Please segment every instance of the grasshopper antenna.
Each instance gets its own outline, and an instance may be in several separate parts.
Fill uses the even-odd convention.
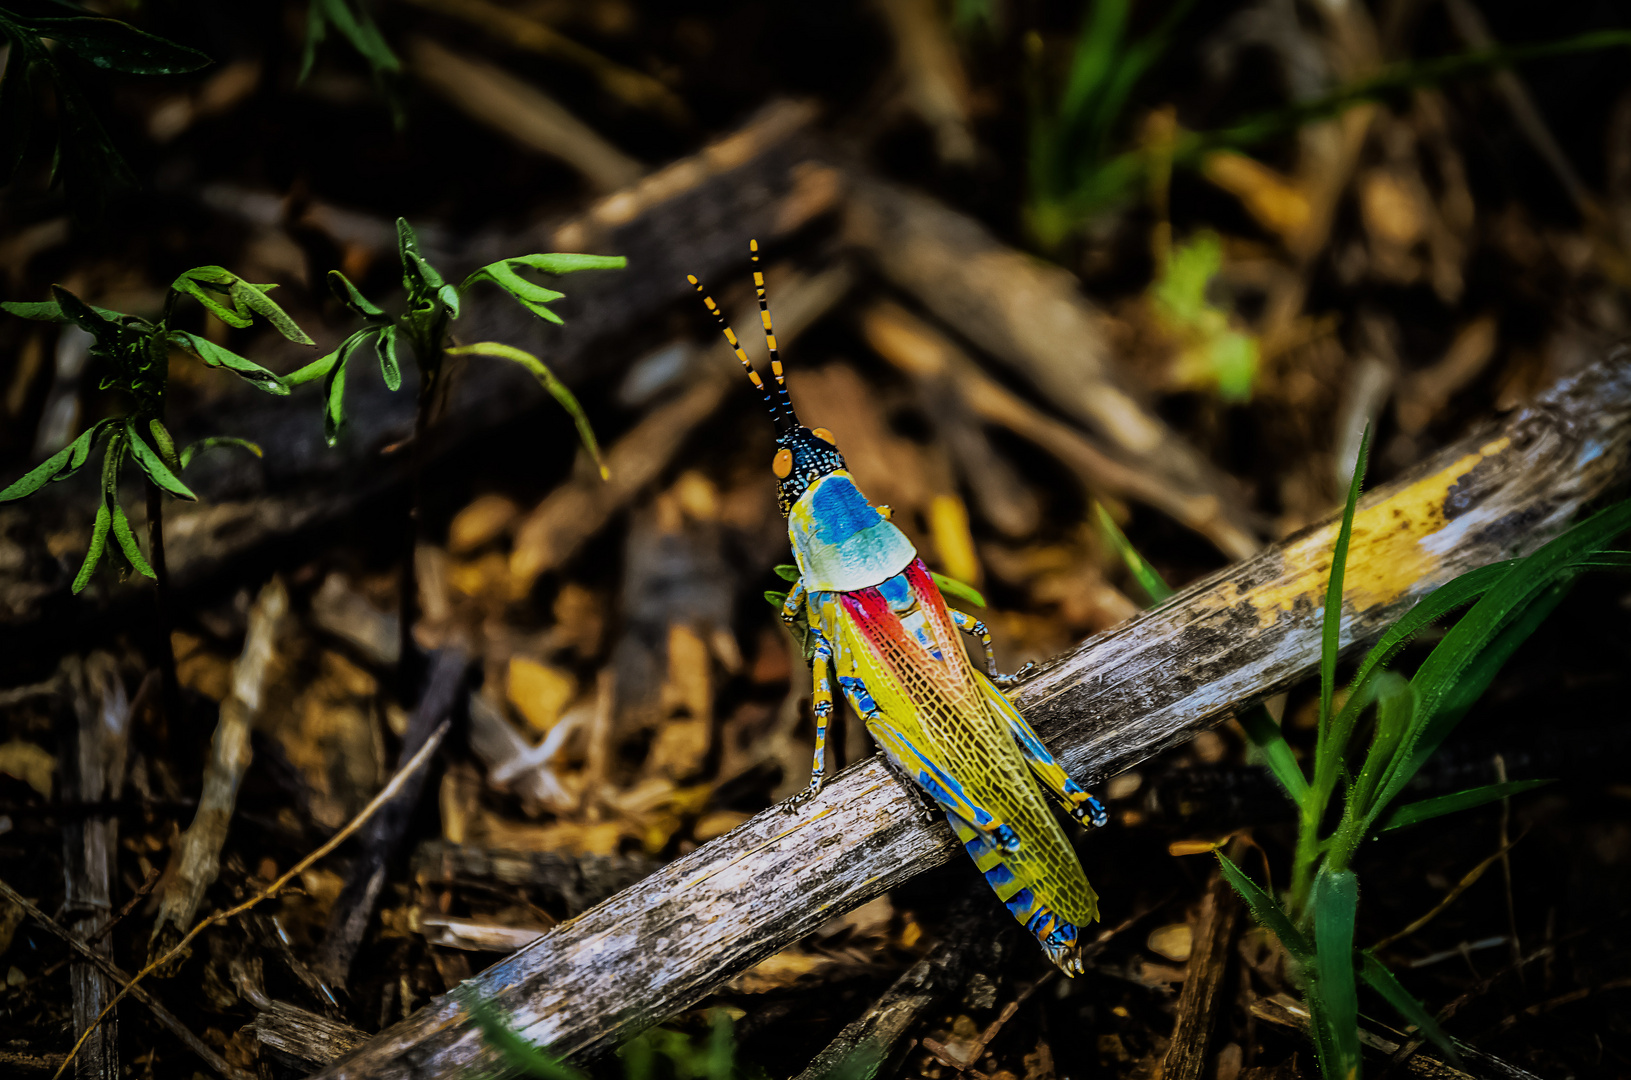
[[[784,410],[769,388],[755,369],[720,307],[706,291],[696,275],[688,275],[687,279],[701,296],[706,307],[715,317],[725,338],[754,386],[758,390],[779,434],[784,434],[795,426],[791,418],[790,407]],[[763,296],[762,276],[756,273],[764,322],[768,325],[769,320],[768,309]],[[774,359],[774,368],[779,378],[781,370],[779,359]],[[772,358],[776,357],[773,335],[770,339]],[[781,399],[786,402],[786,392],[784,386],[781,390]]]
[[[756,293],[773,373],[777,386],[776,410],[778,415],[788,417],[790,424],[795,415],[785,383],[785,373],[780,358],[767,297],[764,274],[759,267],[760,258],[757,240],[753,238],[750,242],[750,256],[754,269],[753,274]]]

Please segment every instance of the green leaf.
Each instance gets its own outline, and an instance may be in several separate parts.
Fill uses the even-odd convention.
[[[1214,853],[1220,864],[1220,870],[1246,903],[1255,920],[1273,933],[1292,956],[1304,963],[1313,956],[1313,948],[1303,933],[1296,928],[1278,902],[1254,882],[1220,850]]]
[[[331,270],[328,274],[328,280],[331,290],[340,302],[355,313],[369,319],[380,319],[385,317],[385,312],[366,298],[339,270]]]
[[[1109,541],[1140,585],[1154,604],[1160,604],[1175,592],[1137,551],[1101,503],[1095,501],[1094,506],[1096,520],[1101,532]]]
[[[174,473],[160,456],[143,440],[133,421],[126,417],[124,428],[131,452],[137,463],[154,484],[174,497],[189,501],[197,501],[197,496]]]
[[[774,572],[785,581],[794,582],[798,581],[801,575],[797,566],[793,564],[779,564],[774,567]]]
[[[984,608],[988,606],[982,594],[971,586],[936,572],[931,571],[931,576],[937,586],[943,594],[962,599],[979,607]]]
[[[1531,779],[1487,785],[1399,806],[1381,822],[1378,831],[1382,832],[1405,828],[1451,813],[1472,808],[1546,785],[1555,781],[1548,779]]]
[[[346,377],[346,364],[343,356],[340,362],[333,365],[326,378],[324,386],[325,402],[324,431],[328,446],[335,446],[344,424],[343,400]],[[356,343],[360,343],[360,334],[355,334],[340,348],[349,354],[348,344],[354,349]]]
[[[77,595],[88,584],[103,553],[111,523],[111,515],[105,500],[99,503],[89,547],[72,586],[72,592]]]
[[[181,469],[187,468],[196,455],[206,450],[217,447],[238,447],[246,450],[258,458],[264,457],[264,453],[258,444],[242,438],[226,436],[212,436],[196,441],[181,451],[179,465]]]
[[[1414,725],[1417,707],[1415,688],[1406,680],[1393,672],[1382,672],[1361,691],[1361,697],[1376,701],[1376,719],[1372,740],[1359,775],[1352,784],[1344,813],[1363,816],[1368,813],[1374,792],[1392,764]]]
[[[402,381],[398,348],[398,331],[396,325],[386,325],[375,338],[375,347],[382,375],[387,386],[393,392],[399,389]]]
[[[540,360],[531,354],[509,345],[496,342],[483,342],[470,345],[446,349],[447,355],[467,355],[486,356],[510,360],[526,368],[573,418],[581,442],[599,466],[602,479],[607,479],[610,475],[587,417],[575,396]]]
[[[171,290],[186,295],[190,295],[223,322],[235,328],[248,328],[252,323],[252,319],[238,310],[225,283],[209,272],[217,271],[230,278],[230,273],[222,268],[213,266],[195,268],[184,273],[171,283]],[[227,291],[228,302],[224,302],[216,295],[222,291]],[[222,289],[213,289],[208,286],[216,284],[222,285]]]
[[[225,368],[257,388],[276,396],[287,396],[290,391],[289,384],[274,373],[243,357],[198,335],[183,331],[170,331],[167,338],[170,342],[194,355],[208,366]]]
[[[1310,899],[1314,928],[1315,956],[1310,973],[1318,992],[1308,995],[1314,1024],[1325,1029],[1334,1060],[1320,1062],[1324,1077],[1357,1079],[1361,1066],[1357,992],[1353,939],[1357,911],[1358,889],[1357,876],[1350,870],[1335,871],[1323,866],[1316,875]]]
[[[1264,706],[1259,704],[1237,713],[1237,719],[1250,740],[1290,798],[1299,805],[1308,790],[1308,783],[1282,730]]]
[[[399,254],[404,270],[404,285],[411,293],[417,288],[433,293],[442,288],[445,283],[438,271],[424,258],[420,250],[416,233],[406,219],[399,217],[397,223]]]
[[[97,338],[99,342],[105,338],[116,333],[121,328],[117,314],[87,304],[77,296],[59,285],[53,284],[51,290],[60,311],[73,323]]]
[[[731,1019],[729,1013],[720,1007],[712,1011],[712,1024],[706,1050],[706,1080],[732,1080],[735,1053]]]
[[[1365,982],[1382,997],[1410,1024],[1442,1051],[1451,1063],[1459,1066],[1461,1062],[1459,1051],[1454,1043],[1424,1006],[1400,984],[1391,971],[1368,950],[1361,950],[1362,963],[1360,973]]]
[[[354,338],[369,331],[363,330],[348,336],[337,349],[281,378],[288,388],[301,385],[327,377],[330,371],[340,360],[343,353],[349,352]]]
[[[116,498],[107,499],[107,507],[110,511],[111,523],[111,530],[128,561],[135,570],[144,576],[156,580],[156,574],[143,555],[131,530],[128,518]]]
[[[314,63],[317,47],[326,39],[328,26],[332,24],[369,64],[376,78],[397,73],[402,69],[400,61],[391,50],[368,11],[359,4],[355,7],[347,0],[311,0],[308,9],[307,32],[301,67],[296,82],[304,83]]]
[[[153,438],[154,445],[163,461],[174,471],[181,467],[176,451],[174,440],[161,420],[152,417],[149,422],[149,431]]]
[[[266,293],[276,285],[260,285],[235,279],[230,288],[230,294],[240,310],[247,309],[263,317],[288,340],[304,345],[315,345],[314,341]]]
[[[627,265],[627,258],[623,256],[607,256],[573,253],[551,253],[547,254],[532,254],[504,260],[511,265],[522,265],[553,275],[561,275],[584,270],[605,269],[624,269]]]
[[[1367,424],[1359,449],[1334,550],[1324,605],[1321,638],[1319,724],[1316,737],[1313,787],[1320,792],[1329,793],[1346,749],[1347,736],[1351,728],[1339,728],[1333,721],[1333,703],[1342,614],[1343,584],[1355,513],[1364,480],[1372,431],[1371,425]]]
[[[67,446],[58,451],[19,479],[0,491],[0,503],[23,498],[49,483],[68,478],[85,464],[96,443],[116,420],[103,419],[82,433]]]
[[[143,31],[117,19],[88,16],[42,17],[18,20],[43,38],[55,40],[74,54],[100,68],[133,74],[152,75],[180,74],[197,70],[213,62],[210,57],[201,52]]]
[[[63,324],[76,321],[67,315],[56,300],[36,302],[0,302],[0,308],[11,314],[28,319]],[[115,323],[122,317],[120,313],[92,305],[83,305],[108,323]]]
[[[509,266],[507,260],[488,265],[471,274],[460,288],[466,288],[477,282],[484,280],[490,281],[511,294],[513,298],[533,313],[553,323],[562,324],[563,320],[546,306],[551,301],[562,298],[564,294],[530,282],[516,274]]]
[[[771,590],[766,590],[763,594],[766,601],[779,612],[784,606],[788,593]]]

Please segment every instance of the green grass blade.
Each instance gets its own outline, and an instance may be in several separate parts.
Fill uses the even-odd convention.
[[[984,597],[980,592],[971,586],[936,572],[931,571],[931,576],[943,595],[955,597],[982,608],[988,607]]]
[[[1441,1050],[1453,1064],[1460,1065],[1460,1056],[1456,1046],[1425,1007],[1399,983],[1393,973],[1368,950],[1361,950],[1362,963],[1361,976],[1367,984],[1389,1003],[1408,1023],[1415,1026],[1421,1034]]]
[[[707,1080],[731,1080],[734,1071],[735,1047],[731,1017],[724,1009],[714,1009],[706,1053]]]
[[[1357,911],[1358,889],[1357,876],[1351,871],[1322,867],[1316,875],[1310,901],[1314,927],[1315,958],[1310,974],[1317,984],[1320,1007],[1314,1019],[1327,1031],[1334,1060],[1321,1066],[1329,1080],[1354,1080],[1359,1074],[1361,1063],[1358,1024],[1358,1005],[1353,940]]]
[[[1173,595],[1174,591],[1136,549],[1101,503],[1095,502],[1094,507],[1096,521],[1102,535],[1106,537],[1152,602],[1158,605]]]
[[[523,350],[499,342],[482,342],[446,349],[447,355],[464,355],[485,356],[509,360],[518,364],[530,372],[568,413],[572,417],[581,442],[597,464],[603,480],[609,478],[609,470],[602,457],[598,443],[588,419],[576,397],[538,358]]]
[[[1371,426],[1367,424],[1359,449],[1334,550],[1326,594],[1321,636],[1319,725],[1317,731],[1313,787],[1329,793],[1346,747],[1346,731],[1333,731],[1332,713],[1342,614],[1343,584],[1355,513],[1364,480],[1372,432]]]
[[[1378,831],[1383,832],[1406,828],[1451,813],[1473,808],[1555,782],[1550,779],[1532,779],[1487,785],[1399,806],[1381,822]]]
[[[541,1051],[508,1025],[504,1018],[489,1004],[474,999],[473,995],[466,998],[469,1010],[482,1032],[483,1039],[498,1052],[508,1066],[527,1076],[548,1080],[589,1080],[586,1074]]]
[[[1277,900],[1263,890],[1224,854],[1220,851],[1214,853],[1219,862],[1221,872],[1246,903],[1255,920],[1273,933],[1292,956],[1305,963],[1312,958],[1314,950],[1305,935],[1295,927]]]
[[[1066,130],[1074,128],[1085,119],[1096,92],[1107,79],[1121,49],[1130,5],[1128,0],[1096,0],[1078,37],[1067,84],[1060,100],[1057,114]]]
[[[1308,783],[1282,730],[1262,704],[1250,707],[1237,715],[1237,719],[1255,748],[1293,802],[1300,804],[1308,789]]]

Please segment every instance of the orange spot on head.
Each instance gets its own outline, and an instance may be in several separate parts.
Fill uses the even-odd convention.
[[[834,446],[836,445],[836,440],[833,434],[827,429],[823,427],[813,429],[812,434]]]
[[[790,449],[784,447],[777,452],[773,459],[772,470],[777,479],[786,479],[791,473],[793,466],[793,456]]]

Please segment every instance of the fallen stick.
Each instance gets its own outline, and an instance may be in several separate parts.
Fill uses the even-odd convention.
[[[876,757],[841,773],[795,814],[775,806],[571,921],[380,1034],[318,1075],[327,1080],[356,1077],[429,1079],[473,1074],[499,1065],[464,1003],[483,998],[525,1039],[557,1055],[580,1058],[600,1052],[704,997],[723,982],[835,917],[957,854],[957,844],[945,825],[923,820],[918,804]],[[1314,670],[1319,656],[1321,605],[1336,524],[1330,520],[1188,588],[1161,607],[1094,638],[1020,686],[1015,698],[1074,775],[1098,781],[1184,740],[1239,708],[1300,680]],[[1624,475],[1631,450],[1631,351],[1623,347],[1491,430],[1463,440],[1361,500],[1350,550],[1342,638],[1349,645],[1371,638],[1428,592],[1468,569],[1534,550]]]

